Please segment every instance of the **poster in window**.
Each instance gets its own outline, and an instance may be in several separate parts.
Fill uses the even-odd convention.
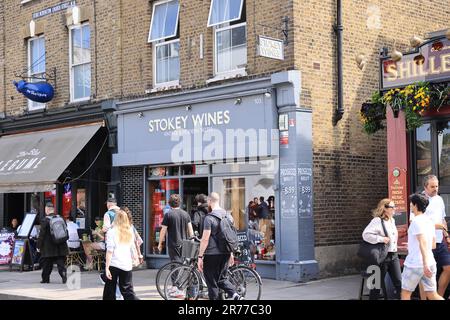
[[[11,260],[13,251],[14,239],[14,233],[0,233],[0,265],[2,265],[9,264]]]
[[[25,240],[17,239],[14,244],[14,249],[13,253],[12,262],[10,263],[17,265],[22,265],[23,260],[25,255]]]

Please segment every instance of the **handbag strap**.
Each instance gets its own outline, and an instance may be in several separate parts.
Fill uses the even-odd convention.
[[[383,219],[380,217],[382,227],[386,237],[389,237],[388,233],[385,226]]]

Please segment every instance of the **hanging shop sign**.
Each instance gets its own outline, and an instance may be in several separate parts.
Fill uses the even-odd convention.
[[[274,39],[262,36],[259,36],[258,54],[263,57],[265,57],[280,60],[284,60],[284,44],[282,40]]]
[[[17,91],[23,94],[27,98],[35,102],[44,103],[48,102],[52,100],[54,96],[54,87],[47,82],[42,82],[30,83],[23,80],[17,81],[19,82],[14,81],[13,83],[16,87]]]
[[[389,57],[381,59],[381,90],[404,86],[412,83],[421,81],[432,82],[442,82],[450,80],[450,40],[444,37],[440,39],[427,42],[420,47],[416,52],[405,54],[400,60],[395,62]]]
[[[76,1],[66,1],[68,2],[61,3],[52,7],[47,8],[40,11],[32,14],[32,18],[35,19],[59,12],[67,9],[76,6]]]

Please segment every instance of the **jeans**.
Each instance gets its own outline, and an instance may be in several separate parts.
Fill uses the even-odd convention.
[[[391,279],[395,289],[395,293],[394,298],[396,299],[400,299],[401,289],[401,281],[402,277],[401,272],[400,263],[397,252],[389,252],[387,257],[384,262],[380,265],[381,277],[381,285],[385,299],[387,299],[387,292],[385,284],[385,277],[388,272]],[[380,295],[380,289],[370,289],[369,300],[375,300],[379,299]]]

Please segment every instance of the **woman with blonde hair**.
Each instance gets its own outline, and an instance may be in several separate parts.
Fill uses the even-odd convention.
[[[379,201],[378,206],[373,211],[373,218],[362,234],[363,239],[371,244],[384,243],[388,246],[388,254],[385,260],[379,265],[381,273],[381,285],[383,289],[384,297],[387,300],[387,295],[384,281],[386,273],[389,273],[390,277],[395,288],[395,298],[400,300],[401,286],[401,270],[397,250],[398,232],[396,227],[394,218],[395,210],[395,203],[390,199],[386,198]],[[371,289],[369,298],[372,300],[379,299],[380,289]]]
[[[109,281],[106,281],[103,293],[103,300],[115,300],[116,285],[118,279],[120,292],[125,300],[138,300],[135,294],[132,283],[133,251],[135,244],[134,234],[130,222],[126,213],[122,210],[118,210],[116,214],[112,228],[108,232],[106,245],[107,249],[106,258],[106,276]]]

